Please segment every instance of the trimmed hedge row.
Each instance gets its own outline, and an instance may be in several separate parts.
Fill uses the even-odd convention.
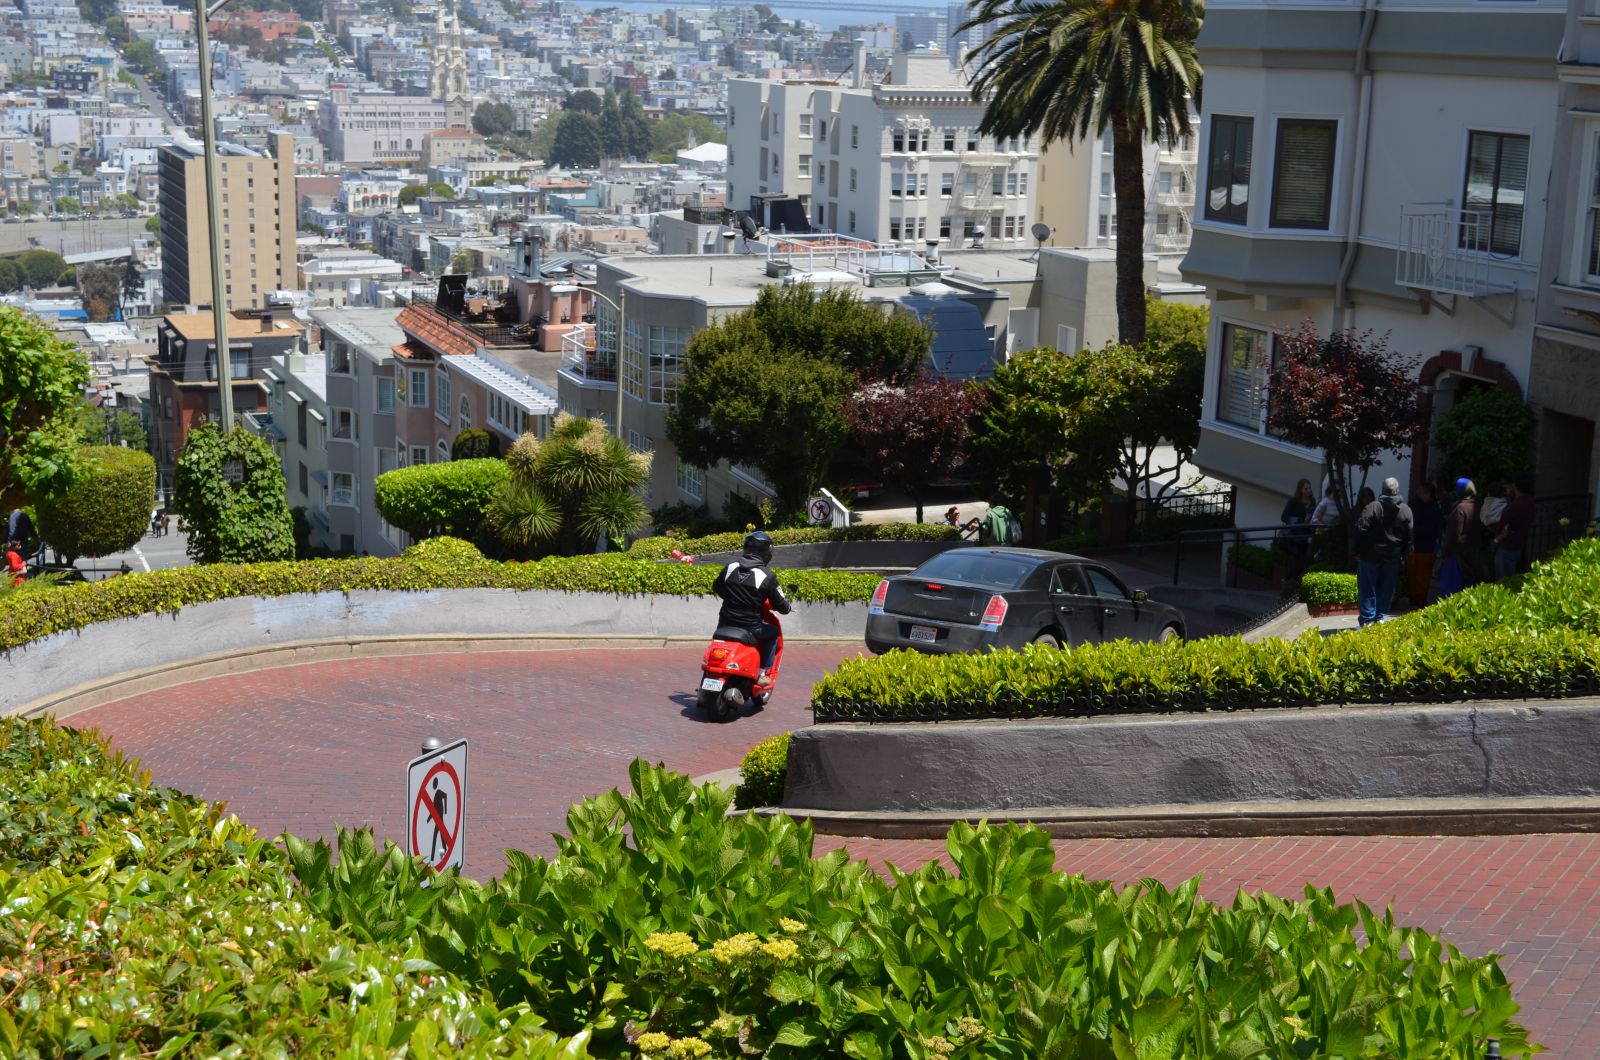
[[[735,796],[735,805],[742,809],[760,806],[773,806],[781,803],[786,779],[788,749],[790,734],[782,733],[761,741],[745,755],[739,768],[741,781]]]
[[[811,528],[779,529],[768,531],[775,545],[804,544],[843,541],[943,541],[960,539],[960,531],[943,523],[885,523],[881,524],[860,524],[845,528]],[[667,536],[644,538],[635,541],[628,551],[629,555],[646,559],[665,559],[675,550],[690,556],[736,551],[741,547],[748,532],[726,532],[698,537],[678,538]]]
[[[0,1056],[359,1056],[583,1058],[587,1036],[562,1044],[526,1004],[499,1005],[474,986],[431,965],[414,939],[374,941],[328,921],[292,877],[285,854],[217,807],[155,785],[130,762],[108,754],[104,740],[38,720],[2,719],[0,723],[0,784],[7,812],[0,813],[0,910]],[[420,870],[396,858],[390,881],[415,890]],[[354,843],[350,866],[363,864]]]
[[[0,650],[8,650],[52,634],[108,620],[171,612],[194,604],[246,596],[273,597],[298,593],[471,588],[697,596],[709,595],[717,568],[682,564],[644,563],[621,553],[547,559],[525,563],[491,562],[469,543],[450,538],[432,538],[394,559],[363,558],[183,567],[65,586],[45,593],[13,594],[0,600]],[[782,572],[783,583],[796,587],[795,598],[802,601],[843,603],[867,601],[879,580],[875,575],[808,570]]]
[[[1303,575],[1301,582],[1301,595],[1306,604],[1316,606],[1346,606],[1356,604],[1358,596],[1357,579],[1354,574],[1310,571]]]
[[[1067,716],[1346,704],[1587,695],[1600,691],[1600,542],[1585,539],[1569,547],[1554,562],[1539,564],[1516,585],[1494,584],[1475,587],[1433,607],[1357,632],[1327,638],[1311,631],[1294,640],[1245,641],[1218,637],[1165,645],[1122,641],[1061,651],[1037,647],[972,655],[935,656],[903,651],[844,662],[814,687],[812,706],[817,721],[928,720],[977,717]]]
[[[839,851],[814,859],[811,827],[782,816],[728,815],[728,793],[636,760],[629,794],[613,791],[572,807],[553,860],[511,852],[505,875],[484,885],[449,874],[420,885],[427,870],[366,832],[340,832],[338,849],[285,836],[282,852],[216,808],[150,784],[97,740],[40,722],[0,721],[0,785],[22,810],[0,822],[0,1055],[475,1056],[727,1060],[745,1056],[928,1060],[950,1057],[1419,1057],[1478,1060],[1492,1036],[1508,1058],[1531,1050],[1497,957],[1465,957],[1433,936],[1308,887],[1304,903],[1241,893],[1226,907],[1205,900],[1195,879],[1170,890],[1150,880],[1123,889],[1056,870],[1051,839],[1036,829],[957,825],[946,841],[955,872],[935,862],[888,880]]]

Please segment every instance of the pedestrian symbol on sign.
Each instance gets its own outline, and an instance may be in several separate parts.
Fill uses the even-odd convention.
[[[409,763],[407,773],[407,847],[412,856],[422,858],[437,871],[464,865],[464,816],[467,768],[467,741],[463,739],[448,745],[429,750]]]
[[[810,499],[808,506],[808,512],[811,522],[815,525],[830,525],[833,519],[833,505],[827,497],[817,496]]]

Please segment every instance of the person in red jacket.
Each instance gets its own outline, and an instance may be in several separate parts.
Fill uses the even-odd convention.
[[[18,541],[12,540],[7,543],[5,555],[5,571],[12,576],[11,588],[15,589],[21,588],[24,582],[26,568],[22,556],[22,544]]]
[[[1530,531],[1537,514],[1537,507],[1532,494],[1532,476],[1525,471],[1515,477],[1511,485],[1511,500],[1505,507],[1493,529],[1495,542],[1495,575],[1498,580],[1520,572]]]

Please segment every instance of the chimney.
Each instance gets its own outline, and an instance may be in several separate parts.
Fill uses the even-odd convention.
[[[865,87],[866,73],[866,58],[865,54],[866,44],[864,38],[856,38],[853,43],[852,75],[851,86],[858,89]]]

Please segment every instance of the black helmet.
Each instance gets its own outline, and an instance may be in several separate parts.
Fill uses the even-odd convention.
[[[772,557],[773,544],[769,535],[763,531],[756,531],[749,534],[743,542],[743,553],[757,557],[764,563],[770,562]]]

